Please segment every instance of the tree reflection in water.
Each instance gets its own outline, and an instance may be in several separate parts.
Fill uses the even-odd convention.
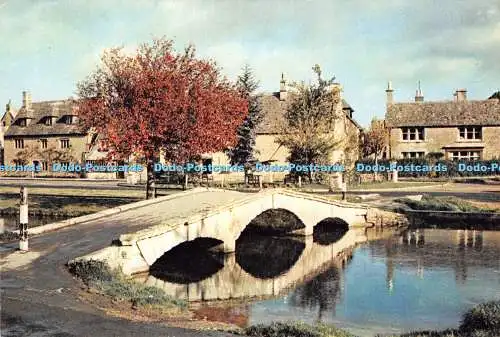
[[[263,279],[272,278],[285,273],[296,263],[305,247],[305,242],[304,238],[296,237],[286,237],[266,236],[249,231],[245,231],[236,242],[236,260],[243,270],[255,277]]]
[[[329,311],[335,314],[336,304],[340,299],[342,282],[341,279],[341,270],[336,266],[332,266],[327,270],[320,274],[310,281],[297,288],[290,294],[288,299],[289,305],[309,309],[318,310],[318,315],[317,320],[318,322],[323,320],[324,313]]]

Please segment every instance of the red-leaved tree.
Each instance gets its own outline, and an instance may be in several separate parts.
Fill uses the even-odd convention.
[[[78,106],[80,118],[85,127],[94,129],[106,138],[110,158],[127,160],[132,156],[145,159],[148,174],[146,193],[147,199],[152,177],[153,164],[161,152],[167,161],[181,164],[204,153],[221,151],[234,145],[237,140],[235,132],[246,116],[248,104],[233,84],[221,75],[214,62],[196,58],[194,48],[190,46],[180,53],[174,51],[172,41],[162,38],[140,46],[135,54],[127,54],[120,48],[108,50],[102,57],[102,64],[85,80],[78,84]]]

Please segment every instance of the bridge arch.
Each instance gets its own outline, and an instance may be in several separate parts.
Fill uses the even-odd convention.
[[[223,242],[223,252],[234,252],[236,247],[236,241],[252,220],[261,214],[269,210],[284,209],[294,214],[304,226],[301,234],[308,236],[313,234],[314,226],[326,218],[340,218],[351,227],[365,224],[367,215],[367,207],[355,204],[343,203],[314,195],[287,190],[275,189],[253,194],[235,196],[237,192],[212,189],[201,189],[183,194],[186,202],[195,204],[189,208],[191,212],[186,214],[179,213],[171,218],[165,220],[160,224],[149,227],[136,232],[120,235],[119,240],[122,246],[110,247],[86,256],[85,258],[104,259],[110,261],[110,265],[114,267],[121,267],[125,274],[147,271],[166,252],[185,241],[191,241],[201,237],[217,239]],[[206,204],[207,196],[211,192],[225,200],[230,200],[215,206],[213,202]],[[221,197],[224,192],[228,196]],[[201,195],[197,202],[197,194]],[[176,198],[168,196],[163,198]],[[230,199],[233,194],[235,199]]]
[[[349,224],[341,218],[333,217],[329,217],[322,220],[314,226],[313,232],[313,236],[314,242],[323,245],[328,245],[333,243],[339,240],[348,232],[349,228]]]

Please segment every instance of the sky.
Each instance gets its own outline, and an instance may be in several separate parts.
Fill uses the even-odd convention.
[[[259,91],[277,92],[282,72],[287,80],[308,82],[313,79],[312,65],[320,64],[325,77],[334,77],[342,84],[344,97],[354,109],[354,117],[362,126],[368,126],[373,117],[383,118],[385,111],[385,88],[391,80],[396,101],[412,101],[419,80],[426,100],[450,100],[456,88],[467,88],[469,99],[485,99],[500,88],[500,0],[348,0],[301,1],[281,0],[176,0],[166,1],[126,0],[54,0],[50,1],[0,0],[0,114],[10,98],[16,108],[20,107],[23,89],[30,91],[34,102],[75,97],[76,84],[98,66],[102,52],[107,48],[122,46],[131,52],[141,43],[163,36],[173,40],[177,49],[181,50],[190,43],[195,45],[199,57],[214,59],[229,79],[235,80],[244,64],[249,64],[260,83]]]

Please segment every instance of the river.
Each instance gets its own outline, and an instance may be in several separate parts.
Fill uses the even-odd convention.
[[[349,231],[345,233],[315,233],[314,237],[271,237],[254,234],[238,239],[236,254],[222,255],[207,252],[201,245],[180,247],[164,255],[147,275],[138,275],[136,279],[162,288],[174,297],[187,299],[200,318],[232,323],[243,327],[254,324],[296,320],[312,323],[319,321],[336,325],[360,336],[408,332],[413,330],[454,328],[458,326],[462,314],[476,304],[495,299],[500,300],[500,231],[485,231],[421,229],[412,231],[396,232],[387,230]]]

